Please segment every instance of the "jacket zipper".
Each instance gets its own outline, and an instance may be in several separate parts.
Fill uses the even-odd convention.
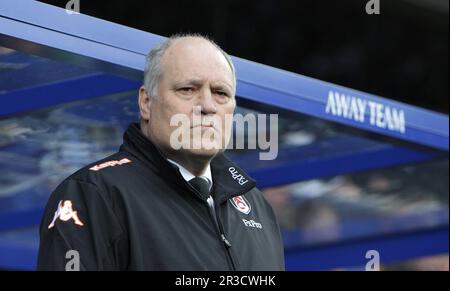
[[[218,222],[218,221],[215,209],[214,201],[211,195],[207,198],[206,202],[208,205],[209,212],[214,224],[216,228],[216,230],[219,235],[220,239],[224,244],[228,258],[229,258],[229,264],[231,261],[231,265],[230,267],[232,271],[236,271],[235,263],[232,257],[230,250],[231,244],[225,236],[221,226]],[[191,189],[201,200],[205,201],[203,197],[199,195],[197,190],[192,187],[189,183],[186,183],[187,187]],[[180,177],[181,178],[182,178],[181,174],[178,173]]]
[[[229,260],[231,263],[231,267],[233,271],[236,271],[236,267],[230,251],[231,246],[232,246],[230,242],[229,242],[224,234],[224,232],[218,221],[217,215],[216,214],[214,202],[213,198],[209,195],[206,202],[207,202],[210,214],[216,227],[217,233],[219,234],[220,238],[224,244]]]

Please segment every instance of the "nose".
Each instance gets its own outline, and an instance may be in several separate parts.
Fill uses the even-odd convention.
[[[216,104],[211,91],[209,88],[204,88],[206,89],[201,90],[201,94],[199,102],[199,104],[201,107],[201,111],[203,115],[215,114],[217,110]]]

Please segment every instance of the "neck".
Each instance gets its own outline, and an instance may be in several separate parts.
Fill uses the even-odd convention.
[[[145,123],[141,121],[141,131],[159,150],[167,158],[181,165],[195,176],[200,176],[204,174],[213,157],[195,154],[186,151],[180,150],[169,150],[159,145],[159,143],[153,138],[151,133],[149,129]]]
[[[209,164],[210,160],[202,161],[204,160],[199,160],[198,157],[189,158],[189,156],[185,156],[181,159],[177,154],[176,156],[172,155],[173,156],[166,155],[168,156],[166,157],[182,166],[191,173],[195,176],[200,176],[204,175],[207,168]]]

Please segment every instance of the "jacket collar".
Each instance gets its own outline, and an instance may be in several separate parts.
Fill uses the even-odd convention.
[[[188,189],[202,200],[206,200],[183,179],[176,166],[169,162],[165,156],[147,137],[142,134],[139,123],[132,123],[124,133],[123,144],[119,150],[125,150],[131,153],[148,166],[157,174],[180,186]],[[235,196],[242,195],[246,193],[256,186],[256,182],[239,167],[231,161],[223,154],[218,154],[210,163],[213,182],[213,196],[217,203],[222,203]]]

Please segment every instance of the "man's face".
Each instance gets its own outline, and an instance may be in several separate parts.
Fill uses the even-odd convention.
[[[233,76],[230,66],[221,52],[205,40],[196,38],[184,38],[175,41],[167,50],[161,61],[161,67],[162,75],[157,86],[157,96],[151,96],[149,103],[149,115],[148,132],[154,142],[167,153],[173,155],[187,154],[211,158],[223,149],[228,141],[231,133],[231,121],[230,117],[233,113],[235,106]],[[189,134],[183,138],[189,137],[190,145],[189,149],[183,149],[175,150],[173,141],[180,136],[181,131]],[[170,125],[174,115],[183,114],[190,123],[184,125],[184,129],[177,123]]]

